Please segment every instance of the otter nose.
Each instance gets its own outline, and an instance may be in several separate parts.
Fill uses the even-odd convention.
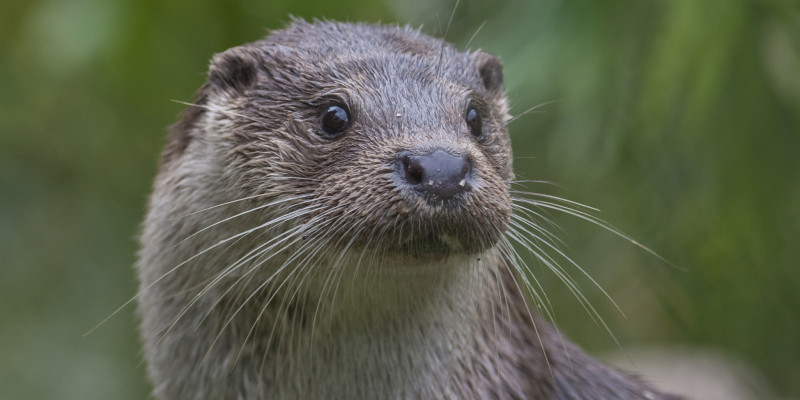
[[[398,161],[400,169],[396,172],[404,184],[423,194],[433,195],[442,199],[446,199],[471,189],[469,174],[471,167],[471,161],[465,155],[454,155],[442,150],[436,150],[428,154],[401,153]]]

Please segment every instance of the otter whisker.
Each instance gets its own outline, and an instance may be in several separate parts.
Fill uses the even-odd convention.
[[[181,315],[215,285],[234,270],[253,259],[273,249],[278,245],[289,239],[299,231],[303,227],[295,227],[277,236],[273,237],[268,241],[256,247],[225,268],[214,278],[206,284],[205,288],[195,295],[194,297],[184,309]],[[248,231],[250,232],[268,227],[268,226],[286,222],[314,212],[319,208],[308,206],[307,207],[280,215]]]
[[[297,274],[293,277],[290,285],[295,287],[290,296],[285,297],[280,308],[283,308],[283,303],[290,304],[298,294],[301,288],[306,289],[306,281],[316,274],[322,264],[322,260],[325,256],[325,251],[330,243],[330,239],[326,238],[315,238],[311,243],[315,245],[304,258],[300,264],[300,268]],[[311,359],[313,356],[314,349],[313,344],[313,339],[309,345],[307,356]],[[303,312],[304,316],[304,325],[308,323],[305,320],[308,317],[305,315],[307,306],[305,302],[308,298],[304,298]],[[310,338],[315,338],[313,322],[312,323]],[[295,325],[292,325],[292,332],[289,332],[288,337],[292,339]],[[275,324],[272,329],[270,336],[275,332]],[[324,235],[324,231],[320,231],[318,236]],[[297,337],[298,345],[300,342],[301,338]],[[265,363],[266,358],[262,359]]]
[[[323,243],[320,243],[315,240],[305,240],[303,244],[276,270],[281,271],[293,264],[295,265],[284,278],[282,283],[276,287],[272,287],[272,293],[270,297],[264,301],[260,311],[244,340],[243,345],[252,334],[255,327],[266,310],[271,305],[273,300],[280,292],[283,286],[291,279],[293,283],[296,282],[297,277],[307,266],[309,261],[319,249],[323,247]],[[285,305],[291,304],[295,295],[303,286],[302,284],[290,284],[288,287],[294,286],[294,290],[291,296],[283,298],[277,310],[277,315],[282,315],[281,311]],[[276,318],[270,333],[267,343],[271,343],[276,324],[281,318]],[[272,280],[272,276],[263,282],[253,293],[260,291],[267,284]],[[320,227],[313,224],[309,224],[315,229]],[[322,226],[326,225],[323,220]],[[309,252],[313,245],[315,247]],[[299,258],[303,256],[302,260]],[[278,273],[276,272],[273,277]]]
[[[519,186],[526,187],[527,184],[541,184],[553,186],[563,189],[567,189],[564,185],[556,182],[545,180],[523,179],[516,179],[510,182],[511,187]],[[534,196],[539,195],[539,193],[533,192],[510,189],[509,191],[512,195],[517,194],[529,195]]]
[[[543,356],[549,372],[552,379],[555,380],[555,375],[550,362],[550,356],[547,354],[546,347],[543,341],[542,336],[527,302],[524,302],[524,307],[535,333],[538,342],[541,347]],[[514,285],[520,296],[525,297],[525,291],[519,284],[517,278],[514,273],[510,270],[508,265],[504,263],[503,266],[508,271]],[[527,285],[529,290],[531,289],[530,285],[527,279],[521,278],[525,284]],[[521,274],[521,277],[527,276]],[[513,265],[518,266],[518,263]],[[511,248],[509,245],[507,248]],[[523,272],[522,270],[517,272]]]
[[[507,295],[503,289],[500,282],[501,278],[498,268],[490,268],[494,281],[491,289],[496,293],[489,297],[491,300],[489,306],[491,313],[492,332],[494,336],[493,344],[494,346],[495,353],[499,358],[500,350],[500,344],[498,328],[498,317],[503,318],[502,317],[505,310],[505,315],[508,321],[505,323],[510,324],[511,316],[510,308]],[[503,262],[502,258],[505,257],[502,250],[498,249],[497,252],[500,258],[499,262]],[[483,260],[474,261],[478,269]],[[499,300],[494,300],[496,296]],[[500,304],[494,304],[496,301]],[[498,316],[498,311],[500,315]]]
[[[262,289],[271,282],[273,278],[277,276],[292,263],[288,259],[268,278],[261,283],[257,289],[251,292],[251,293],[232,314],[221,328],[209,347],[204,358],[208,356],[214,345],[218,340],[223,332],[231,323],[241,311],[252,299]],[[282,248],[271,253],[267,258],[268,260],[273,255],[282,251],[290,247],[301,238],[295,234],[288,236],[290,237],[294,237],[294,241],[287,244]],[[280,285],[274,292],[273,296],[281,289]],[[252,268],[245,273],[248,274],[256,269]],[[295,270],[290,270],[290,277]],[[262,263],[266,261],[266,259],[259,261]]]
[[[279,236],[291,233],[290,235],[280,241],[282,242],[292,238],[291,242],[285,245],[279,250],[273,249],[278,243],[272,243],[277,238],[272,238],[268,241],[258,246],[252,251],[241,258],[236,264],[243,264],[251,260],[255,260],[250,268],[244,273],[247,275],[256,270],[258,266],[269,260],[275,253],[279,253],[289,248],[309,234],[309,228],[316,229],[315,223],[320,221],[324,222],[324,218],[333,210],[327,210],[314,216],[307,222],[296,226],[285,232]],[[283,262],[283,263],[273,274],[273,276],[278,274],[300,255],[297,253],[291,257]],[[312,208],[308,208],[307,213],[300,214],[300,216],[319,210],[323,206],[317,206]],[[309,242],[307,240],[299,250],[303,249]],[[269,283],[270,278],[264,283]],[[267,257],[263,257],[266,253]],[[303,235],[298,234],[303,233]]]
[[[525,236],[517,234],[513,225],[509,227],[508,236],[522,245],[532,253],[535,257],[552,271],[565,285],[568,289],[576,298],[587,313],[594,322],[605,330],[616,344],[620,346],[618,339],[597,310],[585,296],[578,285],[562,267],[538,245]],[[583,273],[595,286],[599,288],[623,316],[625,315],[620,308],[603,288],[584,270],[562,252],[546,242],[541,242],[546,246],[553,250]],[[529,270],[528,274],[533,274]]]
[[[282,315],[282,310],[285,304],[290,304],[301,289],[305,287],[303,283],[305,277],[314,270],[315,264],[308,264],[316,255],[327,244],[325,240],[317,241],[319,234],[323,233],[326,226],[331,225],[330,220],[326,221],[322,220],[320,225],[311,225],[312,229],[312,237],[308,238],[298,250],[292,255],[291,260],[287,259],[281,267],[291,265],[293,260],[300,260],[296,265],[284,279],[279,288],[291,278],[292,282],[288,287],[295,287],[290,296],[284,297],[277,311],[277,315]],[[258,318],[264,313],[275,297],[280,292],[277,288],[270,297],[265,301]],[[268,338],[267,343],[271,343],[275,333],[280,318],[275,318]],[[262,356],[262,367],[266,361],[267,353]],[[300,282],[296,280],[302,275]],[[315,235],[314,231],[320,233]],[[303,256],[302,261],[299,256]],[[282,339],[279,336],[277,340]]]
[[[607,222],[590,214],[555,203],[521,198],[518,200],[532,205],[537,205],[544,208],[548,208],[568,214],[589,222],[617,236],[626,240],[635,246],[673,267],[680,269],[680,267],[669,261],[653,250],[637,241]],[[568,200],[562,199],[558,199],[562,201],[569,202]]]
[[[582,292],[577,284],[565,270],[560,266],[556,260],[552,257],[540,246],[534,241],[518,233],[516,229],[518,226],[513,222],[508,232],[509,236],[523,246],[558,277],[576,297],[589,314],[592,319],[597,318],[596,323],[599,319],[599,324],[606,325],[601,317]],[[599,284],[581,268],[559,250],[546,241],[538,241],[554,251],[582,272],[607,296],[614,306],[624,315],[617,305]]]
[[[297,274],[292,280],[292,285],[296,288],[288,298],[288,305],[301,289],[305,287],[305,281],[314,273],[325,254],[319,255],[318,253],[322,250],[329,249],[331,240],[327,237],[323,237],[327,232],[328,227],[337,225],[338,218],[334,218],[319,226],[314,235],[307,243],[314,244],[313,248],[304,258],[299,265],[301,271],[306,270],[301,274]],[[315,336],[316,311],[311,323],[311,338]],[[313,357],[313,340],[307,353],[308,357]],[[336,207],[337,211],[344,207]],[[287,302],[286,296],[283,302]],[[309,263],[312,259],[314,263]],[[274,332],[275,325],[272,327]],[[319,306],[317,302],[317,311]]]
[[[535,291],[526,278],[533,279],[544,295],[547,302],[547,306],[544,310],[546,315],[555,323],[557,321],[554,310],[545,291],[543,289],[541,284],[522,258],[515,252],[518,263],[515,266],[518,270],[523,280],[527,285],[529,290]],[[569,277],[558,270],[558,264],[554,261],[548,260],[546,254],[543,255],[541,251],[535,251],[526,244],[522,244],[541,262],[545,263],[566,285],[573,295],[581,301],[583,296],[579,289],[574,285]],[[586,302],[581,302],[581,304],[594,321],[596,316],[592,314],[587,307]],[[510,229],[508,233],[515,241],[519,241],[519,235],[517,235]],[[562,350],[566,352],[566,345],[563,338],[559,334]],[[596,317],[602,319],[598,314]],[[542,304],[540,299],[539,304]]]
[[[456,0],[456,2],[454,6],[443,36],[443,39],[446,39],[449,32],[450,27],[459,4],[460,0]],[[444,57],[444,51],[446,43],[444,40],[441,42],[439,58],[437,62],[436,73],[437,77],[441,72],[441,64]]]
[[[469,46],[474,39],[488,21],[489,20],[484,20],[481,24],[475,31],[469,39],[463,49],[465,50],[469,48]]]
[[[279,205],[291,201],[295,201],[306,196],[299,196],[295,198],[291,198],[281,199],[261,205],[252,208],[223,219],[205,227],[190,235],[174,245],[173,247],[180,245],[192,238],[214,227],[239,217],[250,213]],[[286,215],[281,219],[274,222],[277,223],[282,222],[293,216],[289,215]],[[307,200],[298,204],[310,203],[313,200]]]
[[[329,270],[323,282],[323,289],[319,296],[313,318],[312,319],[312,336],[316,328],[317,315],[320,308],[320,304],[327,295],[331,287],[330,280],[333,273],[340,268],[342,261],[347,249],[358,236],[353,234],[349,243],[340,251],[338,256],[328,267]],[[354,227],[352,224],[348,229],[340,234],[338,240],[331,245],[335,248],[338,247],[341,242]],[[346,213],[339,217],[340,219],[344,219],[350,214],[356,214],[359,210],[350,208],[344,212]],[[333,308],[332,299],[331,303],[327,303],[331,309]],[[333,295],[335,300],[335,292]]]
[[[513,261],[512,266],[516,271],[529,292],[534,296],[536,300],[535,304],[538,308],[543,310],[548,319],[556,323],[555,311],[541,283],[521,256],[507,238],[503,238],[502,243],[502,247],[503,251],[513,254],[509,259]],[[535,331],[544,357],[551,376],[553,373],[546,347],[542,343],[542,338],[536,325],[535,318],[529,313],[529,319]],[[565,338],[558,332],[556,332],[559,339],[561,348],[563,353],[570,357],[566,349],[567,347]],[[538,292],[528,280],[532,278],[544,297],[544,303]],[[520,295],[524,294],[514,278],[514,282]],[[508,266],[504,267],[509,271]]]
[[[131,303],[136,300],[148,290],[173,273],[181,267],[217,247],[227,243],[233,240],[247,235],[260,228],[261,227],[257,227],[221,240],[176,265],[165,272],[148,284],[140,289],[136,294],[127,300],[121,305],[96,325],[84,334],[85,337],[89,335],[117,314]],[[172,247],[174,248],[182,242],[180,242]]]
[[[272,220],[265,223],[220,240],[216,243],[198,252],[176,265],[160,276],[149,285],[139,292],[141,292],[148,289],[165,277],[173,273],[177,269],[210,251],[220,246],[259,230],[271,225],[273,225],[287,218],[279,218],[281,219]]]
[[[197,294],[191,303],[192,304],[203,295],[214,285],[221,280],[240,265],[274,248],[275,244],[279,244],[290,237],[292,233],[303,229],[301,225],[283,233],[256,247],[236,261],[224,269],[208,284],[204,290]],[[267,227],[292,220],[298,218],[316,211],[320,207],[309,207],[281,215],[246,231],[248,234]],[[241,233],[233,236],[236,237],[243,237]]]
[[[208,207],[186,214],[179,216],[173,217],[169,217],[170,220],[187,218],[188,217],[202,213],[210,210],[225,206],[234,204],[240,202],[250,200],[257,198],[273,195],[268,193],[255,194],[257,195],[248,196],[234,200],[228,201],[221,203]]]
[[[375,238],[378,237],[379,242],[387,230],[387,227],[385,223],[386,215],[381,208],[373,204],[369,206],[367,214],[369,219],[373,218],[377,214],[381,215],[370,231],[369,234],[363,235],[363,226],[358,232],[357,236],[362,237],[362,235],[367,238],[367,242],[362,246],[361,253],[356,263],[352,276],[354,281],[359,273],[359,271],[367,251]],[[375,264],[374,259],[371,264]],[[365,285],[367,280],[364,279]],[[379,228],[381,232],[377,232]]]
[[[367,263],[367,267],[362,280],[363,286],[362,293],[368,290],[367,285],[369,285],[370,279],[380,279],[380,277],[373,278],[371,274],[375,273],[380,274],[383,268],[379,268],[385,258],[385,244],[393,239],[388,237],[387,233],[391,227],[395,227],[399,225],[400,215],[394,215],[393,221],[386,221],[386,214],[381,215],[381,219],[370,234],[370,240],[377,238],[376,243],[370,253]],[[402,225],[396,237],[402,237]]]
[[[545,315],[551,320],[555,320],[555,312],[551,302],[539,280],[509,240],[508,235],[501,240],[503,251],[510,255],[508,258],[514,268],[520,275],[525,287],[534,298],[535,305],[544,311]],[[529,279],[534,279],[532,284]]]
[[[278,252],[290,247],[297,242],[299,233],[302,232],[302,226],[296,226],[271,238],[240,258],[235,262],[226,267],[218,274],[199,292],[193,298],[186,307],[190,307],[204,295],[208,293],[212,288],[238,269],[248,264],[253,260],[252,264],[257,264],[268,261],[275,252]],[[247,277],[252,277],[256,268],[251,267],[243,273],[220,295],[218,299],[205,315],[201,321],[205,320],[218,303],[235,287]],[[270,281],[274,276],[278,275],[281,271],[277,271],[266,281]],[[265,258],[262,258],[265,254],[269,255]],[[280,249],[276,248],[282,245]]]
[[[514,116],[513,116],[505,122],[505,126],[511,125],[510,124],[523,116],[535,111],[540,108],[551,104],[561,102],[558,100],[552,100],[554,101],[549,101],[542,103],[541,103],[526,110]]]
[[[172,329],[183,316],[206,294],[218,283],[250,259],[257,257],[265,251],[269,251],[282,244],[287,240],[297,236],[296,234],[299,229],[294,230],[290,230],[272,238],[267,242],[261,245],[233,263],[227,266],[199,291],[183,308],[176,316],[171,323],[169,327],[162,335],[162,339],[168,335]],[[235,284],[248,275],[246,273],[241,276],[226,290],[222,294],[207,311],[200,321],[203,322]],[[282,247],[285,248],[291,245],[291,243]]]
[[[512,208],[516,212],[512,214],[512,219],[519,221],[543,236],[543,240],[547,240],[559,245],[565,245],[564,240],[546,229],[542,226],[531,221],[542,221],[554,228],[563,231],[563,229],[550,218],[519,204],[512,204]]]
[[[513,195],[517,194],[527,196],[535,197],[539,197],[551,200],[556,203],[553,204],[564,203],[568,206],[573,206],[579,209],[585,209],[584,213],[585,212],[600,212],[599,208],[592,207],[585,204],[570,200],[566,199],[556,196],[533,192],[520,191],[516,190],[511,190],[512,195],[514,199],[517,199],[521,201],[524,200],[531,202],[538,202],[542,200],[536,200],[524,197],[514,196]]]

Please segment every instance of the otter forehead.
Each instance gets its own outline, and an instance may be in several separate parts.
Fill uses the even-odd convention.
[[[354,102],[363,102],[374,112],[382,111],[393,115],[402,108],[419,106],[428,109],[414,115],[430,114],[441,108],[456,107],[460,115],[468,101],[467,97],[472,93],[480,97],[486,95],[479,71],[469,53],[456,51],[451,45],[431,38],[409,28],[343,24],[322,22],[313,25],[298,21],[285,30],[277,31],[262,41],[254,43],[254,47],[261,50],[262,85],[268,91],[288,93],[298,98],[313,101],[316,97],[337,96],[352,97]],[[446,109],[437,119],[450,115],[455,110]]]
[[[273,32],[265,39],[258,43],[266,48],[281,49],[309,66],[317,66],[334,74],[341,72],[352,72],[354,67],[375,71],[392,71],[396,73],[412,73],[428,77],[437,77],[447,80],[457,81],[472,86],[480,86],[480,78],[468,53],[458,51],[446,42],[432,38],[408,27],[322,22],[311,24],[304,21],[295,21],[292,25],[282,30]]]

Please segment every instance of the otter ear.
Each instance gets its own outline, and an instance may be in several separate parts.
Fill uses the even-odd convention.
[[[471,56],[479,72],[486,90],[493,96],[502,95],[504,90],[503,81],[503,67],[501,62],[497,57],[479,50],[471,54]]]
[[[261,61],[260,55],[256,49],[251,47],[242,46],[229,49],[221,53],[216,54],[213,58],[209,69],[208,78],[209,82],[215,87],[222,90],[234,90],[241,93],[253,86],[257,82],[259,65]]]

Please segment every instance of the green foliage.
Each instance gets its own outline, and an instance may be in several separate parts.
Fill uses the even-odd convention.
[[[754,363],[785,396],[800,396],[800,267],[796,239],[800,234],[800,10],[794,0],[650,1],[617,0],[604,2],[518,1],[480,2],[465,0],[460,3],[446,38],[460,47],[480,48],[502,56],[513,115],[543,105],[511,124],[518,178],[560,183],[569,189],[529,183],[528,189],[578,200],[603,210],[600,216],[676,264],[676,268],[599,228],[566,216],[556,216],[574,259],[605,288],[628,316],[625,320],[600,290],[570,271],[623,345],[677,343],[718,348]],[[183,106],[169,100],[188,100],[202,82],[210,55],[285,25],[290,16],[422,24],[426,32],[443,37],[454,3],[450,1],[366,2],[218,1],[43,0],[0,4],[0,256],[0,398],[144,399],[149,389],[138,357],[134,307],[129,305],[86,338],[81,336],[135,294],[135,237],[166,129]],[[614,341],[590,318],[557,278],[531,262],[555,308],[557,324],[592,351],[615,350]]]

